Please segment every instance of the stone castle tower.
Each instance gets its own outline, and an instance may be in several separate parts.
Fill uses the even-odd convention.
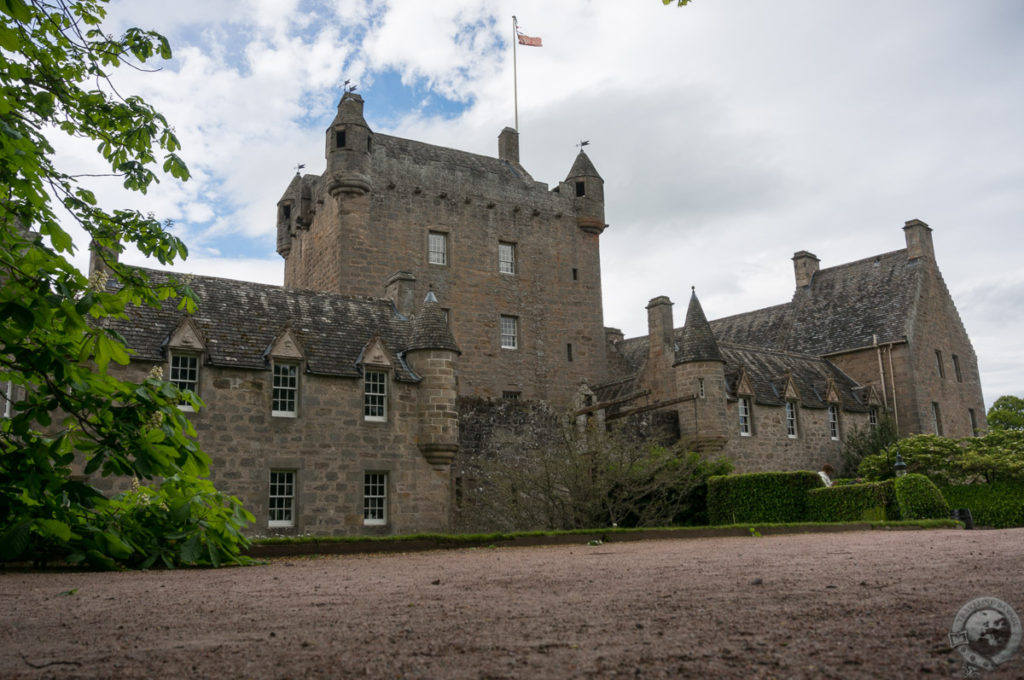
[[[459,395],[543,399],[566,406],[580,382],[597,383],[606,377],[599,241],[605,227],[603,181],[587,154],[579,152],[565,180],[551,189],[533,179],[520,163],[518,133],[509,127],[500,132],[497,159],[372,132],[364,117],[362,96],[345,92],[325,136],[326,169],[322,175],[295,175],[277,206],[277,249],[285,260],[285,286],[354,295],[388,296],[402,315],[414,315],[413,303],[433,292],[462,352],[457,362]]]

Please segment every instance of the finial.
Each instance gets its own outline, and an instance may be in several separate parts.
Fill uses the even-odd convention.
[[[354,93],[358,86],[354,84],[350,85],[351,82],[350,79],[346,79],[343,84],[343,88],[346,93]]]
[[[691,285],[691,290],[692,294],[695,294],[695,286],[693,285]]]
[[[305,168],[305,164],[300,163],[295,167],[296,175],[299,175],[301,170]]]
[[[583,148],[584,147],[590,144],[590,140],[581,140],[577,145],[577,147],[581,152]]]

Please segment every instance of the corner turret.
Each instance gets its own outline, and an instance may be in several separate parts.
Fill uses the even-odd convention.
[[[603,180],[582,148],[565,180],[573,197],[574,207],[577,223],[580,228],[588,233],[601,234],[606,226],[604,211]]]
[[[327,192],[334,198],[341,194],[361,195],[370,191],[371,185],[369,169],[373,143],[373,134],[363,116],[363,107],[364,101],[361,96],[352,92],[345,92],[338,105],[338,113],[326,132],[326,146],[325,150],[327,165],[325,175]]]
[[[684,326],[676,356],[676,363],[703,362],[724,362],[713,332],[700,303],[695,293],[695,289],[692,290]]]
[[[726,405],[727,399],[725,376],[725,363],[713,332],[694,290],[692,290],[685,323],[680,338],[674,366],[675,390],[678,395],[692,395],[693,401],[681,405],[677,410],[681,434],[689,439],[693,447],[698,451],[709,452],[720,450],[728,438],[729,431]]]
[[[413,322],[410,341],[406,351],[406,356],[411,367],[422,379],[418,391],[418,422],[417,445],[427,462],[436,466],[445,466],[451,463],[459,447],[459,431],[456,401],[458,391],[454,361],[460,352],[447,322],[444,311],[431,290]]]

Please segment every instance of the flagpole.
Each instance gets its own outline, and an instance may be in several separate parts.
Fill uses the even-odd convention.
[[[513,14],[513,37],[512,35],[513,51],[514,79],[514,128],[518,133],[518,111],[517,88],[517,69],[516,54],[517,32],[517,19]]]

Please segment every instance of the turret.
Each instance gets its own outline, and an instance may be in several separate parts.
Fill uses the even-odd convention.
[[[603,180],[586,154],[581,149],[565,181],[573,198],[577,223],[580,228],[589,233],[601,234],[606,226],[604,212]]]
[[[417,442],[419,450],[431,465],[447,465],[451,463],[458,449],[459,434],[456,402],[457,388],[454,362],[460,352],[446,320],[444,311],[431,290],[413,322],[410,343],[406,350],[406,356],[410,366],[422,379],[418,391],[418,425]]]
[[[326,131],[326,152],[327,168],[325,174],[327,192],[333,197],[343,194],[361,195],[370,191],[371,185],[369,169],[373,143],[373,134],[363,116],[363,98],[352,92],[346,92],[340,100],[336,117]]]
[[[678,410],[681,433],[689,438],[697,450],[714,451],[721,447],[728,437],[725,382],[725,363],[713,332],[694,290],[691,296],[674,366],[676,394],[694,396],[694,402],[681,404]]]

